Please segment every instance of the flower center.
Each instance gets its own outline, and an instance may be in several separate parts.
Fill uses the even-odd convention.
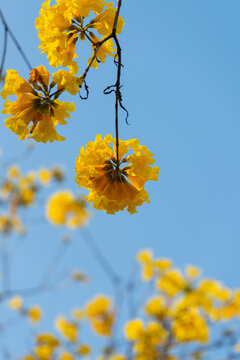
[[[127,170],[131,168],[131,166],[129,165],[122,168],[119,167],[122,165],[122,164],[127,162],[126,158],[122,159],[118,165],[115,157],[114,157],[110,159],[105,161],[105,165],[106,164],[102,169],[102,171],[103,169],[110,182],[113,183],[116,181],[119,183],[123,183],[127,182],[127,179],[126,179],[128,175]]]

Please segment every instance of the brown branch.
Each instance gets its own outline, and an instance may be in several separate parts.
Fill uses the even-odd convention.
[[[88,230],[83,228],[82,230],[81,228],[81,232],[83,235],[82,239],[83,238],[87,246],[91,252],[93,256],[107,276],[113,285],[114,286],[119,286],[121,282],[120,278],[116,273],[112,266],[107,259],[96,243]]]

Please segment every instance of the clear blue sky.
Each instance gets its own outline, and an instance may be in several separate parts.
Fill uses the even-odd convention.
[[[120,135],[122,139],[137,138],[155,154],[156,164],[160,167],[159,182],[152,182],[146,186],[150,196],[151,204],[140,207],[138,214],[119,213],[113,216],[94,210],[90,226],[91,232],[105,254],[121,274],[126,274],[137,251],[142,248],[152,248],[157,256],[170,257],[180,268],[189,262],[202,268],[206,276],[221,280],[231,287],[240,287],[239,271],[240,237],[239,217],[240,213],[240,94],[239,1],[208,0],[196,1],[189,0],[153,1],[123,1],[122,15],[126,24],[120,39],[123,52],[123,101],[130,114],[130,126],[125,125],[123,113],[120,122]],[[74,165],[79,149],[98,134],[114,133],[114,96],[102,96],[102,89],[114,82],[116,68],[110,59],[98,70],[91,70],[88,79],[90,93],[89,100],[84,102],[76,97],[76,111],[66,126],[59,127],[59,133],[67,138],[64,143],[37,144],[33,155],[21,163],[25,170],[62,163],[68,172],[68,186],[77,192],[77,186],[74,181]],[[72,233],[75,241],[64,266],[71,262],[73,267],[85,270],[93,280],[89,287],[77,289],[75,296],[61,295],[56,304],[56,298],[42,297],[41,304],[48,307],[48,315],[53,316],[60,311],[66,313],[73,307],[81,304],[95,292],[111,293],[111,288],[103,274],[76,233]],[[2,2],[1,8],[11,29],[17,37],[33,66],[47,65],[46,56],[38,51],[39,40],[33,23],[41,5],[42,1],[12,0]],[[33,224],[30,238],[24,252],[29,260],[23,269],[19,257],[18,278],[25,276],[31,282],[34,278],[35,267],[53,251],[59,241],[58,233],[62,232],[45,225],[39,227]],[[4,115],[0,115],[0,145],[7,158],[22,151],[26,143],[18,141],[16,136],[4,127]],[[18,70],[21,76],[28,77],[28,71],[16,49],[10,41],[5,67]],[[84,70],[88,52],[78,44],[80,64]],[[34,250],[38,252],[38,259],[33,254]],[[0,33],[3,40],[2,27]]]

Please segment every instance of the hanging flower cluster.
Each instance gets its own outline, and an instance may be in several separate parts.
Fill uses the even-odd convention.
[[[49,84],[50,75],[42,65],[30,71],[30,77],[28,82],[19,76],[16,70],[8,70],[4,86],[1,95],[5,100],[8,95],[17,95],[17,100],[12,102],[8,99],[5,103],[2,113],[12,115],[5,120],[6,127],[19,136],[20,141],[30,137],[39,142],[45,142],[62,141],[66,139],[57,133],[55,128],[57,124],[63,125],[67,123],[65,118],[70,118],[69,112],[74,111],[74,103],[61,102],[57,99],[63,90],[64,92],[64,87],[53,92],[52,91],[55,85],[54,81]]]
[[[61,65],[64,67],[68,66],[73,73],[78,73],[78,68],[77,63],[73,59],[77,58],[76,49],[77,41],[89,40],[95,52],[96,44],[102,40],[100,37],[109,35],[112,31],[116,10],[113,6],[113,3],[107,3],[103,0],[83,0],[79,1],[73,0],[58,0],[57,4],[51,5],[51,0],[48,0],[43,3],[39,16],[36,20],[35,25],[38,30],[38,34],[40,41],[40,49],[47,55],[50,65],[54,67]],[[116,52],[113,42],[110,38],[101,48],[97,56],[100,62],[105,62],[106,56],[115,56]],[[123,25],[123,19],[119,16],[117,29],[117,33],[121,32]],[[96,59],[92,65],[95,69],[98,65]],[[92,32],[97,31],[99,37]],[[90,15],[94,15],[91,20]]]
[[[97,135],[95,141],[87,143],[86,150],[82,147],[76,160],[76,181],[79,186],[91,191],[86,199],[93,204],[94,208],[104,210],[109,214],[113,214],[118,211],[123,210],[127,207],[127,209],[131,214],[136,212],[136,207],[142,205],[144,201],[149,203],[149,198],[147,193],[144,188],[145,182],[149,180],[158,180],[158,176],[159,168],[153,165],[155,161],[152,154],[145,146],[141,146],[138,139],[133,139],[126,141],[119,140],[119,164],[117,163],[115,141],[110,134],[102,139],[101,135]],[[128,155],[129,151],[133,152]]]

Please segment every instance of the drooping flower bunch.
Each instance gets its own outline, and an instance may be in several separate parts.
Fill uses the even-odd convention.
[[[74,74],[78,72],[78,67],[76,61],[72,60],[77,57],[76,50],[76,46],[77,42],[87,40],[89,41],[94,51],[97,44],[102,38],[111,34],[113,26],[116,10],[113,6],[113,3],[108,3],[103,0],[83,0],[79,1],[73,0],[58,0],[56,4],[51,5],[51,0],[48,0],[43,3],[39,16],[36,20],[35,25],[38,30],[38,34],[40,41],[40,49],[47,55],[50,65],[54,67],[61,65],[64,67],[68,66]],[[105,62],[106,56],[115,56],[116,52],[113,42],[110,38],[101,48],[96,56],[100,62]],[[123,19],[119,16],[117,28],[117,33],[121,32],[123,25]],[[95,69],[98,65],[96,58],[92,65]],[[97,35],[93,34],[96,30]],[[90,17],[92,14],[92,20]]]
[[[136,212],[136,207],[142,205],[143,202],[149,202],[149,198],[147,193],[144,188],[145,182],[149,180],[158,180],[158,176],[159,168],[153,165],[155,161],[152,154],[145,146],[141,146],[138,139],[133,139],[126,141],[119,140],[119,165],[116,158],[116,152],[115,139],[108,135],[102,139],[101,135],[97,135],[95,141],[87,143],[86,150],[82,147],[76,160],[76,181],[79,186],[91,191],[86,199],[93,204],[94,208],[104,210],[109,214],[113,214],[118,211],[123,210],[127,207],[127,209],[131,214]],[[129,151],[133,152],[128,155]]]
[[[91,338],[88,333],[88,343],[83,342],[85,321],[89,322],[95,335],[102,337],[107,342],[97,358],[99,360],[154,360],[163,359],[174,360],[216,358],[219,349],[224,359],[224,354],[230,358],[238,358],[240,347],[239,338],[236,331],[232,332],[231,327],[233,318],[235,327],[239,324],[240,312],[240,290],[230,290],[218,281],[202,278],[200,269],[192,265],[186,266],[184,273],[175,268],[169,259],[161,258],[155,258],[151,250],[143,250],[137,254],[137,260],[141,265],[143,282],[149,282],[147,298],[146,289],[142,289],[145,296],[141,295],[139,286],[136,287],[136,294],[132,293],[121,293],[121,297],[126,296],[136,315],[124,324],[124,330],[118,321],[118,308],[113,306],[113,301],[105,295],[97,295],[82,307],[74,309],[72,313],[72,319],[67,319],[63,316],[57,317],[55,325],[62,337],[49,333],[40,333],[36,335],[36,343],[32,352],[25,356],[23,360],[78,359],[88,359],[92,352]],[[142,310],[137,307],[141,304]],[[212,331],[213,324],[216,329]]]
[[[52,90],[57,83],[61,84],[63,77],[61,73],[53,74],[53,81],[49,84],[50,75],[44,66],[41,65],[30,72],[30,77],[28,82],[19,76],[16,70],[8,70],[5,82],[1,95],[5,100],[7,96],[13,95],[17,95],[17,100],[12,102],[8,98],[4,105],[4,109],[2,113],[12,115],[5,120],[5,125],[22,140],[31,138],[39,142],[45,142],[62,141],[66,139],[57,133],[55,128],[57,124],[63,125],[67,123],[65,118],[70,118],[69,112],[74,111],[74,103],[61,102],[57,99],[66,88],[58,84],[58,91]],[[77,86],[77,78],[72,77],[75,82],[74,86]]]

